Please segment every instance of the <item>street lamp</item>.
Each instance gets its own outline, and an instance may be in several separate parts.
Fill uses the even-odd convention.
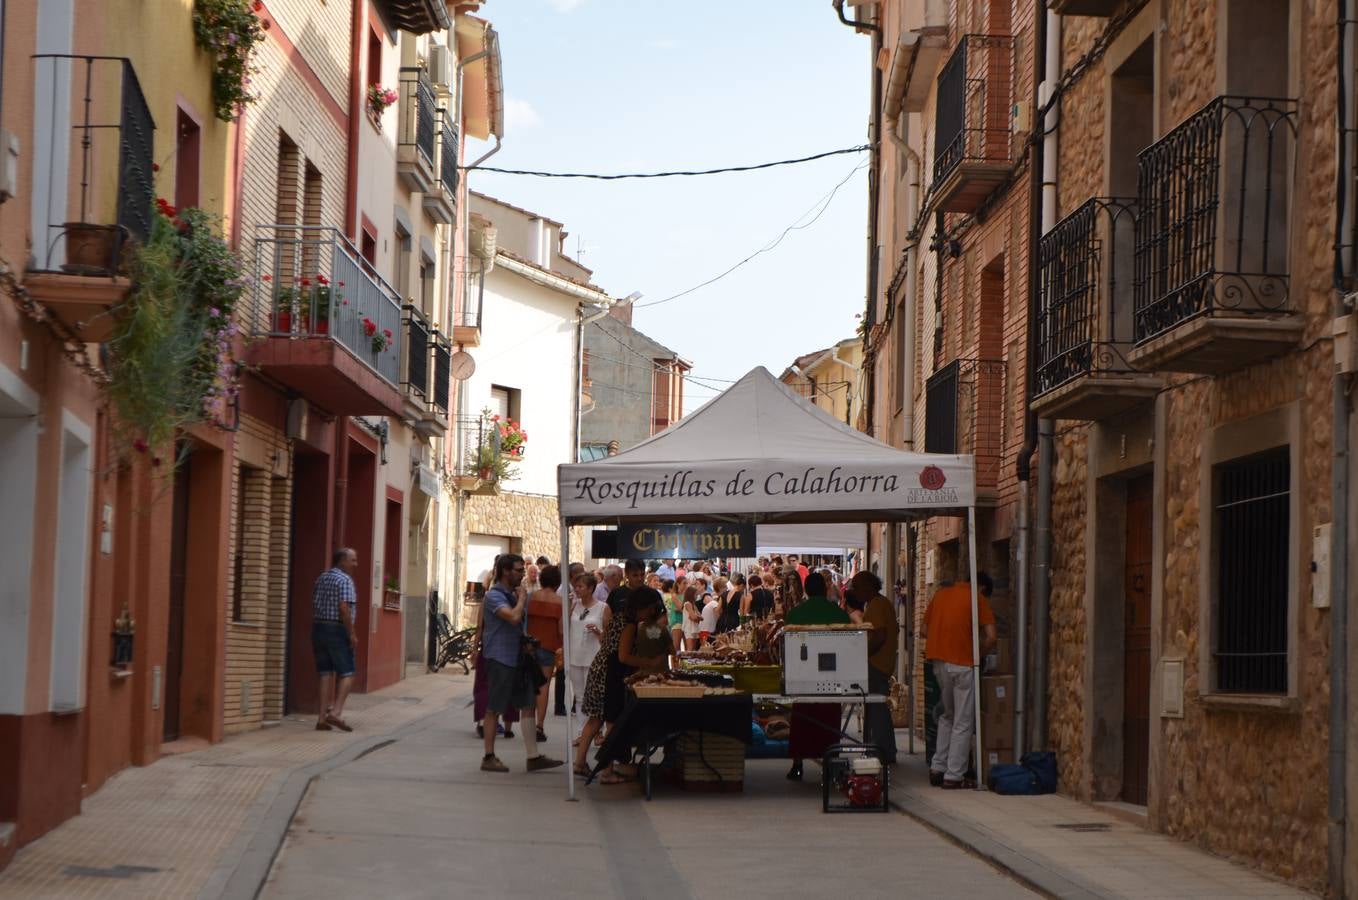
[[[586,317],[586,307],[582,304],[579,310],[577,322],[574,401],[576,409],[573,445],[573,462],[580,462],[581,424],[583,412],[581,398],[583,385],[584,326],[600,320],[609,314],[613,309],[632,305],[643,296],[642,292],[634,291],[625,297],[617,300],[611,305],[603,308],[590,307],[596,311]]]

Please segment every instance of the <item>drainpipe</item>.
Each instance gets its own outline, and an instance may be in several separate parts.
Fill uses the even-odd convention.
[[[335,470],[336,476],[334,485],[336,506],[333,517],[334,525],[333,546],[328,549],[328,553],[346,545],[345,539],[349,460],[347,432],[348,417],[338,416],[334,419],[335,432],[334,439]],[[364,563],[369,565],[371,560]]]
[[[358,200],[357,195],[358,165],[358,149],[363,116],[360,65],[365,3],[361,0],[353,0],[351,22],[350,73],[350,88],[348,120],[347,179],[345,199],[345,233],[351,242],[357,243]]]
[[[1038,470],[1036,508],[1034,512],[1033,595],[1036,666],[1033,675],[1035,749],[1047,749],[1050,615],[1051,504],[1054,461],[1054,421],[1045,418],[1038,421]],[[1042,234],[1050,231],[1057,222],[1058,111],[1054,104],[1044,117],[1042,167]],[[1048,9],[1043,21],[1040,49],[1044,51],[1046,88],[1041,95],[1045,104],[1054,94],[1061,72],[1061,18]],[[1030,249],[1029,267],[1034,286],[1038,284],[1036,260],[1038,247],[1035,243]],[[1030,294],[1036,316],[1038,293]]]
[[[571,453],[573,462],[580,463],[580,449],[582,429],[582,395],[583,379],[585,310],[584,304],[578,302],[575,333],[575,363],[573,375],[573,393],[575,412],[572,423]]]
[[[1036,264],[1040,239],[1055,211],[1055,110],[1051,110],[1036,124],[1047,136],[1032,135],[1028,256],[1029,318],[1026,341],[1024,442],[1016,461],[1016,473],[1019,484],[1017,518],[1016,585],[1017,633],[1016,649],[1015,753],[1020,756],[1028,747],[1028,609],[1031,583],[1033,600],[1033,715],[1034,747],[1045,747],[1046,710],[1047,598],[1045,586],[1049,584],[1046,569],[1050,556],[1049,506],[1043,507],[1044,495],[1049,503],[1050,481],[1050,421],[1046,421],[1047,451],[1039,453],[1037,528],[1033,528],[1030,499],[1032,454],[1039,449],[1041,425],[1031,407],[1036,373],[1036,324],[1040,286]],[[1044,0],[1037,0],[1035,14],[1034,82],[1038,84],[1037,97],[1039,109],[1044,105],[1059,75],[1059,18],[1047,11]],[[1034,559],[1030,562],[1030,540]],[[1054,33],[1049,43],[1048,28]]]
[[[1330,890],[1334,896],[1347,897],[1345,881],[1346,855],[1347,778],[1348,633],[1349,447],[1350,413],[1347,393],[1349,376],[1336,370],[1333,380],[1333,429],[1331,559],[1329,735],[1328,742],[1328,855]],[[1354,315],[1346,294],[1353,275],[1351,261],[1354,209],[1350,180],[1355,147],[1354,70],[1355,57],[1353,25],[1358,14],[1358,0],[1342,0],[1338,18],[1339,38],[1337,94],[1336,232],[1334,277],[1336,318]]]

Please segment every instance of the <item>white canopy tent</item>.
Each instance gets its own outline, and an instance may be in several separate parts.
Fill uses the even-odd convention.
[[[843,424],[788,389],[760,366],[694,413],[654,437],[613,457],[557,467],[563,561],[569,557],[568,526],[633,522],[719,522],[795,524],[910,521],[938,515],[968,515],[976,709],[976,747],[982,747],[979,700],[979,640],[976,565],[974,459],[970,456],[911,453],[897,450]],[[563,622],[570,618],[569,591],[562,591]],[[566,744],[569,757],[572,723],[568,715]],[[574,775],[569,775],[568,795],[574,797]]]
[[[779,553],[839,555],[851,548],[865,548],[865,531],[862,523],[789,524],[765,523],[757,526],[756,549],[759,555]]]

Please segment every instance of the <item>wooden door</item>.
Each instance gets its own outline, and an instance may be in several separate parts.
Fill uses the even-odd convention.
[[[187,575],[186,553],[189,522],[189,505],[191,456],[186,456],[178,446],[175,453],[182,461],[175,474],[172,502],[173,506],[170,563],[169,605],[167,620],[167,648],[163,684],[163,740],[172,741],[180,737],[180,690],[183,665],[184,611]]]
[[[1147,805],[1151,627],[1152,513],[1152,477],[1147,475],[1129,481],[1127,487],[1125,551],[1125,585],[1123,771],[1121,799],[1129,803]]]

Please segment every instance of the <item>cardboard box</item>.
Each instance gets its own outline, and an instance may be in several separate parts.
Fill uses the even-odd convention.
[[[990,735],[1005,734],[1005,745],[1012,743],[1012,734],[1015,711],[1015,676],[986,676],[981,679],[982,731],[982,738],[986,745],[990,746]]]

